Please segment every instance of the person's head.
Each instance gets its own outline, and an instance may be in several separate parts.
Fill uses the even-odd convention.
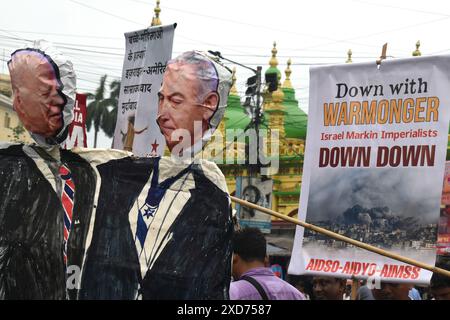
[[[313,295],[316,300],[342,300],[346,285],[346,279],[342,279],[333,277],[319,276],[315,276],[313,279]]]
[[[158,94],[159,98],[158,115],[157,122],[170,150],[177,144],[182,142],[184,146],[191,146],[202,138],[208,129],[215,130],[223,116],[231,83],[231,73],[223,67],[205,55],[195,51],[190,51],[183,54],[174,59],[168,61],[161,88]],[[190,135],[191,141],[178,141],[181,135],[180,133],[173,134],[176,129],[185,129]],[[194,131],[195,122],[201,130]]]
[[[233,240],[233,277],[236,279],[240,278],[242,274],[250,269],[258,267],[265,267],[266,263],[266,239],[260,230],[255,228],[245,228],[234,232]]]
[[[309,295],[311,294],[312,284],[310,276],[300,275],[296,275],[288,274],[287,278],[288,282],[301,292]]]
[[[24,126],[38,143],[42,145],[55,145],[60,143],[67,137],[67,126],[72,121],[75,92],[75,76],[71,62],[66,60],[44,41],[37,41],[34,48],[21,49],[14,51],[8,64],[13,92],[13,106]],[[52,57],[47,53],[51,52]]]
[[[304,293],[306,293],[306,288],[304,282],[300,281],[298,282],[293,286],[301,292]]]
[[[409,291],[413,288],[413,284],[403,283],[395,283],[381,282],[380,289],[372,289],[373,297],[374,295],[375,300],[410,300],[409,295]]]
[[[348,284],[347,284],[345,289],[345,293],[348,297],[350,295],[352,290],[352,286]]]
[[[431,293],[436,300],[450,300],[450,278],[437,273],[433,273],[430,283],[430,289]],[[443,262],[445,261],[436,263],[436,267],[438,267],[446,270],[450,270],[450,261]]]
[[[252,203],[257,203],[261,197],[260,192],[256,187],[252,185],[249,185],[245,187],[243,191],[243,199]]]
[[[13,55],[9,66],[11,74],[11,80],[13,92],[13,106],[23,124],[28,131],[39,134],[47,138],[55,136],[62,129],[62,109],[66,102],[65,98],[61,91],[62,85],[59,79],[59,70],[52,60],[42,52],[37,50],[25,50],[16,51]]]

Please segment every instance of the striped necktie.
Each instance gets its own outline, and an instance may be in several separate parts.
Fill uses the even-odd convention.
[[[63,187],[62,194],[61,198],[64,211],[64,247],[63,251],[64,257],[64,262],[67,266],[67,245],[72,223],[72,217],[74,201],[75,187],[72,178],[70,170],[64,165],[62,165],[59,170],[60,176],[63,181]]]

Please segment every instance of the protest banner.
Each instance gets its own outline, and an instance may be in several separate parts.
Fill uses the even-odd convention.
[[[356,240],[385,249],[403,256],[433,265],[436,257],[436,240],[444,172],[449,116],[447,105],[450,100],[447,89],[450,83],[450,56],[435,56],[386,61],[378,68],[375,62],[312,68],[310,72],[310,96],[306,147],[299,213],[300,219]],[[376,277],[384,281],[427,283],[431,276],[431,272],[362,250],[353,246],[298,227],[295,240],[289,273],[324,275],[346,278],[354,276],[358,278]]]
[[[251,177],[236,177],[236,196],[259,206],[266,208],[271,208],[272,202],[272,198],[273,180],[269,179],[262,180],[261,178]],[[251,227],[260,229],[264,233],[270,233],[271,227],[271,217],[268,215],[257,210],[238,205],[236,207],[240,225],[244,227]]]
[[[249,202],[230,195],[231,202],[244,206],[258,210],[269,215],[294,224],[336,240],[345,242],[354,246],[380,255],[386,257],[414,266],[448,277],[450,277],[450,271],[406,257],[379,248],[375,246],[358,241],[342,235],[303,221],[293,218],[281,213],[262,207],[261,207]],[[352,277],[352,279],[356,279],[356,277]]]
[[[86,121],[86,117],[87,113],[86,105],[87,95],[77,93],[76,96],[74,108],[74,117],[72,122],[69,126],[69,130],[67,139],[64,142],[62,147],[65,149],[70,149],[74,147],[87,147]]]
[[[437,250],[437,254],[443,256],[450,256],[450,161],[446,161],[445,172],[443,186],[442,201],[440,215],[439,226],[438,231]]]
[[[170,25],[153,27],[128,33],[125,33],[126,45],[118,107],[117,121],[114,135],[113,148],[131,151],[137,156],[162,155],[165,147],[165,141],[156,122],[158,107],[158,91],[161,85],[167,62],[171,57],[175,25]]]

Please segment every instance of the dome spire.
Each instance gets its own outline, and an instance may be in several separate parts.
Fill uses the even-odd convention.
[[[290,74],[291,76],[292,70],[291,71],[290,67],[292,63],[291,59],[289,58],[287,62],[287,67],[285,71],[286,78],[283,84],[283,88],[291,88],[292,90],[292,84],[290,78]]]
[[[347,53],[348,59],[347,57],[346,63],[352,63],[352,51],[350,48]]]
[[[271,57],[269,64],[270,62],[271,68],[275,69],[277,73],[277,77],[278,87],[276,91],[272,92],[272,101],[276,104],[280,105],[281,107],[281,102],[282,104],[284,98],[284,94],[282,90],[281,89],[281,72],[277,69],[278,63],[278,59],[277,61],[276,55],[278,51],[276,48],[276,42],[273,43],[272,55],[272,59]]]
[[[273,42],[273,47],[271,51],[272,52],[272,56],[269,61],[270,67],[266,70],[265,74],[267,80],[267,76],[270,76],[272,80],[270,81],[276,81],[278,84],[278,90],[277,90],[273,92],[266,91],[266,94],[267,102],[273,98],[273,94],[277,91],[281,92],[280,88],[281,78],[281,73],[279,69],[277,68],[278,64],[278,61],[276,57],[278,50],[277,52],[276,46],[276,42]],[[275,74],[277,79],[273,79]]]
[[[413,51],[412,56],[421,56],[421,53],[419,49],[420,45],[420,40],[418,40],[416,44],[416,49],[417,50]]]
[[[162,23],[159,17],[160,11],[161,13],[160,4],[160,0],[157,0],[156,2],[156,6],[154,10],[155,15],[152,19],[151,26],[157,26],[162,25]]]
[[[238,93],[236,86],[236,79],[237,81],[236,74],[236,67],[234,67],[232,73],[232,86],[230,90],[230,95],[236,95],[237,97]]]
[[[276,42],[274,42],[273,45],[273,47],[271,51],[272,52],[272,56],[269,61],[269,63],[270,67],[266,70],[265,74],[277,74],[278,81],[281,81],[281,73],[279,69],[277,68],[278,64],[278,61],[276,56],[278,51],[276,47]]]
[[[276,68],[278,65],[278,61],[276,57],[278,51],[277,51],[276,47],[276,43],[274,40],[272,52],[272,56],[269,62],[269,63],[272,68]]]

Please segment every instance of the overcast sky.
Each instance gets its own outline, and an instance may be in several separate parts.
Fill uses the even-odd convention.
[[[395,58],[410,57],[418,39],[422,42],[421,51],[423,55],[450,53],[450,39],[447,34],[450,29],[450,2],[433,0],[424,1],[326,0],[303,1],[281,0],[274,1],[258,0],[237,1],[188,0],[161,0],[161,19],[164,24],[177,23],[174,44],[174,55],[189,50],[219,50],[223,56],[253,67],[261,65],[264,71],[268,66],[273,42],[277,41],[279,68],[284,74],[287,58],[292,58],[292,82],[302,110],[308,111],[309,69],[310,64],[324,64],[345,63],[347,50],[352,49],[354,62],[375,60],[380,54],[382,45],[388,41],[388,56]],[[72,58],[78,78],[79,92],[93,92],[97,86],[100,76],[106,73],[109,80],[120,79],[125,45],[123,33],[144,28],[150,25],[156,1],[136,0],[14,0],[3,1],[0,23],[0,39],[1,73],[8,73],[5,62],[13,50],[30,44],[29,40],[44,39],[51,41],[64,53]],[[243,91],[243,84],[250,74],[244,69],[237,67],[238,90]],[[100,146],[109,147],[112,140],[100,138]]]

